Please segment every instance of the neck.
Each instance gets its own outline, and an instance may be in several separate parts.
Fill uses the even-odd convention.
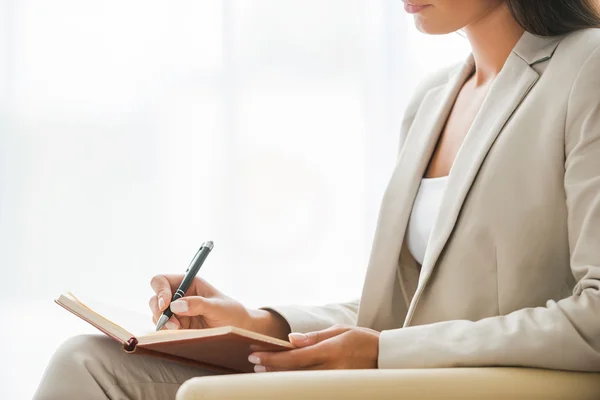
[[[499,74],[511,52],[525,31],[515,20],[504,2],[502,2],[483,17],[467,26],[464,30],[471,46],[476,68],[474,77],[476,85],[480,86],[490,82]]]

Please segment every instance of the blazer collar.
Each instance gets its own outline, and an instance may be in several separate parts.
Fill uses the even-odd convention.
[[[551,58],[559,44],[564,39],[564,35],[549,37],[543,37],[532,34],[528,32],[525,32],[520,39],[513,50],[513,52],[531,66],[540,62],[546,61]]]

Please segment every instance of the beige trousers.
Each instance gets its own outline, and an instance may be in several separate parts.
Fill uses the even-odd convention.
[[[85,335],[72,338],[62,344],[53,356],[35,395],[33,400],[54,400],[87,399],[91,400],[174,399],[179,386],[189,378],[215,374],[211,372],[146,355],[127,354],[122,349],[121,345],[108,337],[96,335]]]

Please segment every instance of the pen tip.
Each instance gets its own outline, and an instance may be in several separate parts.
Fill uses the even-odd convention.
[[[160,331],[165,325],[168,322],[169,318],[165,315],[161,315],[161,317],[160,317],[156,327],[156,331]]]

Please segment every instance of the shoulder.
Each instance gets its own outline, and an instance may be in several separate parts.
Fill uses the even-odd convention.
[[[564,40],[572,43],[570,44],[576,44],[583,45],[587,43],[594,45],[600,45],[600,28],[588,28],[573,32],[567,35]]]
[[[576,74],[573,88],[573,92],[578,93],[582,91],[594,90],[594,96],[597,97],[599,88],[598,84],[600,81],[600,29],[586,29],[571,34],[566,37],[563,42],[571,54],[570,58]]]
[[[600,136],[600,99],[600,29],[587,29],[564,40],[572,40],[572,44],[577,44],[580,48],[571,58],[575,75],[568,102],[566,127],[567,147],[570,148],[581,139],[583,135],[592,135],[597,140]]]
[[[556,55],[567,58],[571,58],[572,61],[586,61],[588,57],[592,55],[600,46],[600,28],[589,28],[587,29],[580,30],[569,34],[564,37],[560,44]]]
[[[576,110],[583,104],[580,99],[593,100],[597,103],[598,99],[600,72],[600,29],[590,28],[573,32],[560,38],[550,61],[543,73],[548,76],[546,80],[554,96],[563,95],[568,98],[568,108],[573,109],[573,104],[577,105]]]

